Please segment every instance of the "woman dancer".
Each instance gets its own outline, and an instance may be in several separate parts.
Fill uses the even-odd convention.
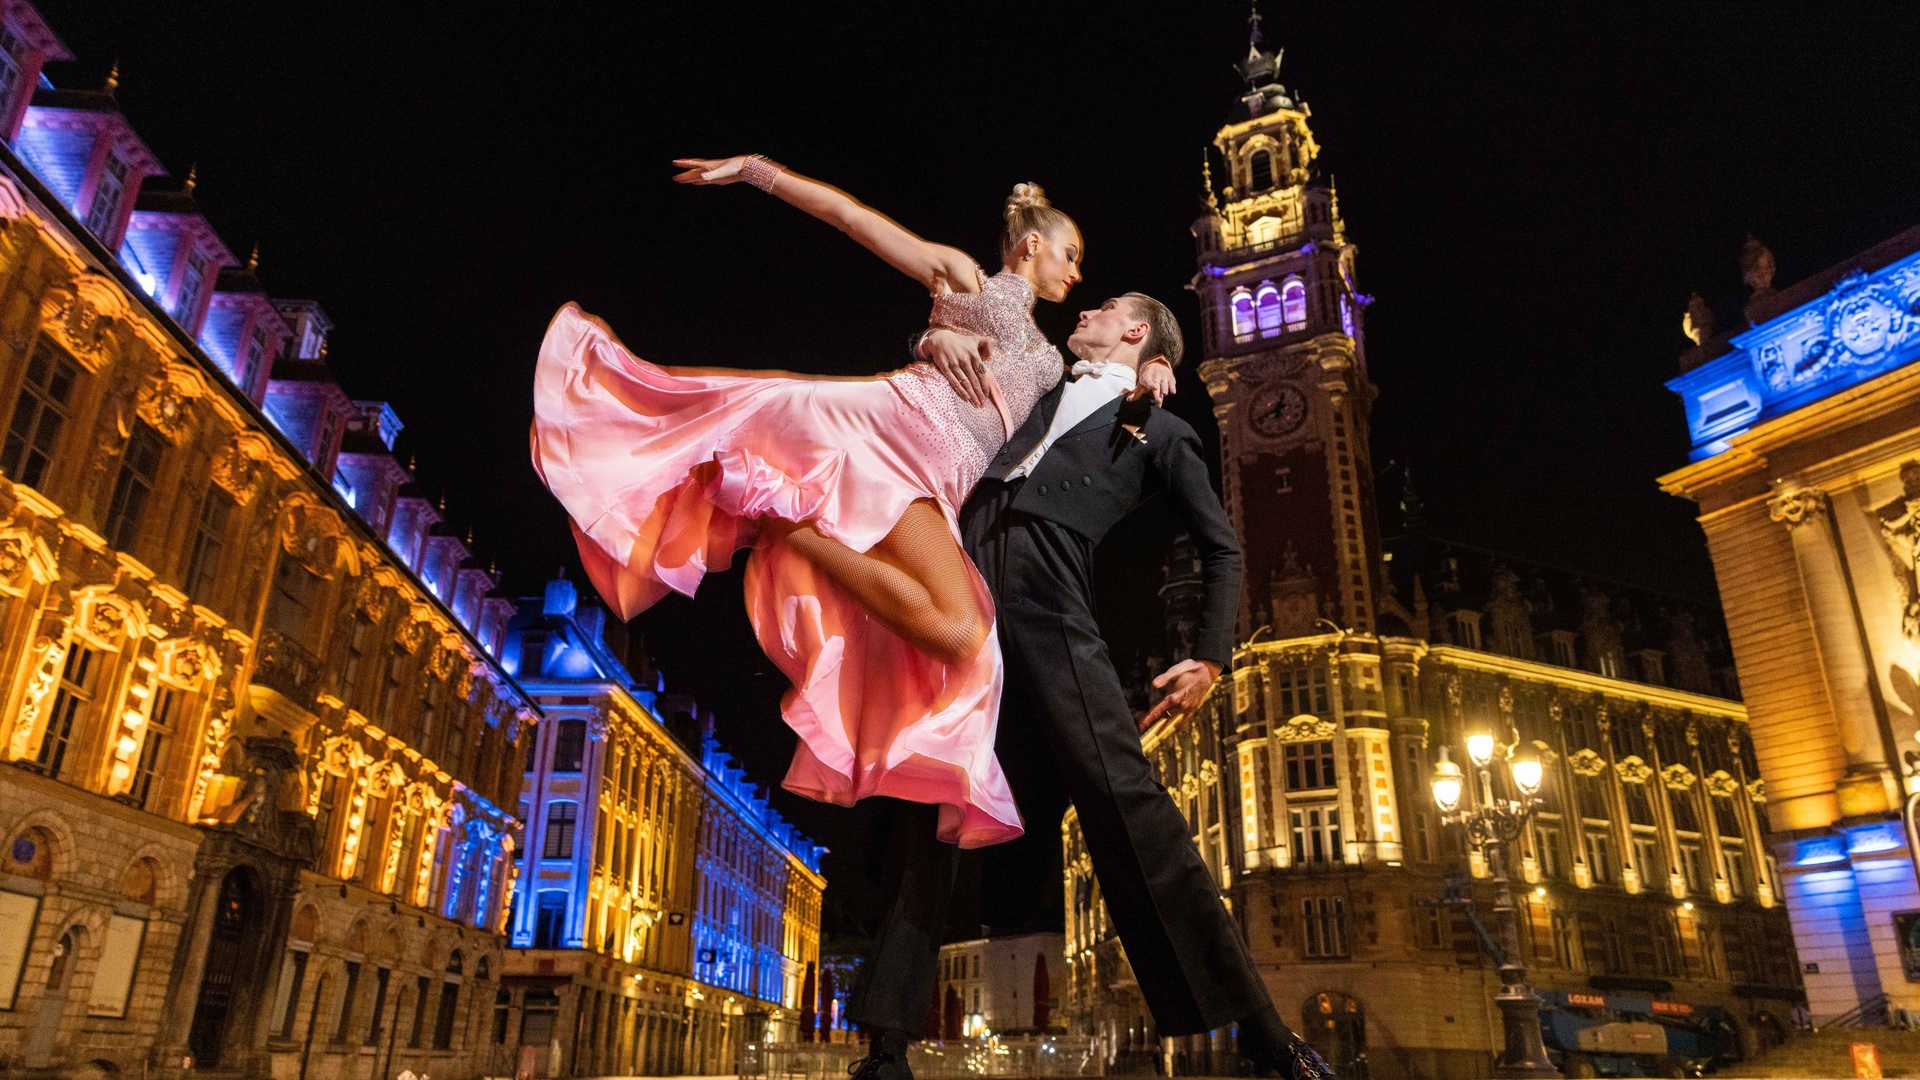
[[[720,185],[744,181],[834,225],[928,289],[934,300],[931,325],[967,331],[992,343],[984,356],[918,363],[888,375],[852,379],[653,366],[629,353],[603,324],[569,303],[556,315],[541,346],[531,452],[543,479],[568,510],[589,577],[621,618],[630,618],[672,590],[691,596],[708,568],[725,568],[737,547],[753,546],[745,581],[747,609],[763,649],[793,683],[781,709],[801,740],[783,786],[801,795],[843,806],[873,794],[941,805],[939,837],[970,848],[1018,837],[1021,820],[992,751],[1003,675],[989,593],[957,541],[956,510],[1001,444],[1063,375],[1062,359],[1031,321],[1034,298],[1059,302],[1079,279],[1083,242],[1076,226],[1033,185],[1018,185],[1006,203],[1001,272],[989,279],[966,254],[920,238],[844,193],[756,156],[678,160],[680,183]],[[1140,380],[1157,396],[1171,389],[1171,370],[1161,366]]]

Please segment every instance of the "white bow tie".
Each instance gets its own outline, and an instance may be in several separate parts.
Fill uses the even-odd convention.
[[[1106,361],[1093,361],[1081,360],[1075,362],[1070,369],[1070,376],[1074,378],[1090,375],[1101,377],[1107,374],[1110,370],[1125,366]]]

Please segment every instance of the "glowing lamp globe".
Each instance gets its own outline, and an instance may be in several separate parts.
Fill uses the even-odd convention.
[[[1463,789],[1463,774],[1458,765],[1450,761],[1447,750],[1443,745],[1433,769],[1431,785],[1436,804],[1447,814],[1457,809]]]
[[[1533,796],[1539,789],[1543,779],[1543,770],[1541,762],[1537,758],[1528,757],[1514,760],[1510,766],[1512,776],[1516,785],[1524,795]]]
[[[1467,746],[1470,759],[1478,766],[1484,767],[1490,762],[1493,756],[1495,743],[1492,733],[1474,733],[1468,737]]]

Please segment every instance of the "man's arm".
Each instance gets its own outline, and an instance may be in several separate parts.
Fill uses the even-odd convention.
[[[1176,515],[1194,542],[1201,560],[1204,601],[1191,659],[1179,662],[1152,682],[1167,693],[1139,722],[1143,732],[1164,716],[1188,713],[1203,701],[1222,672],[1230,665],[1242,578],[1242,557],[1232,525],[1213,488],[1196,439],[1189,432],[1172,439],[1154,460],[1159,477]]]
[[[1193,658],[1215,664],[1223,671],[1230,666],[1241,595],[1243,562],[1240,546],[1227,512],[1213,489],[1197,437],[1184,433],[1161,451],[1162,481],[1175,513],[1193,540],[1201,560],[1204,598],[1200,622],[1194,638]]]

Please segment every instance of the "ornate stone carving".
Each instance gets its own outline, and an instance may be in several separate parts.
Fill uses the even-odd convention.
[[[1678,791],[1686,791],[1691,789],[1697,781],[1696,776],[1684,765],[1676,763],[1668,765],[1661,770],[1662,781],[1668,789]]]
[[[169,364],[153,374],[141,389],[136,401],[136,411],[140,418],[171,442],[177,444],[190,432],[193,417],[192,403],[204,392],[198,378],[182,365]]]
[[[1615,770],[1623,782],[1641,784],[1645,784],[1654,772],[1638,755],[1630,755],[1615,764]]]
[[[119,288],[103,275],[89,271],[77,275],[67,283],[49,290],[43,298],[41,313],[43,326],[90,370],[99,371],[114,351],[117,324],[127,315],[127,301]]]
[[[1332,737],[1337,732],[1337,725],[1334,721],[1324,719],[1308,714],[1302,714],[1294,717],[1276,731],[1276,736],[1282,743],[1324,740]]]
[[[1765,778],[1756,778],[1746,783],[1746,789],[1751,800],[1757,804],[1764,804],[1767,800]]]
[[[1605,758],[1590,748],[1583,748],[1569,755],[1567,764],[1578,775],[1591,777],[1600,775],[1608,767]]]
[[[0,593],[23,597],[31,585],[48,583],[59,578],[58,558],[44,540],[22,527],[0,528]]]
[[[1805,488],[1780,494],[1767,503],[1770,519],[1785,524],[1791,528],[1822,517],[1828,510],[1827,494],[1817,489]]]
[[[1706,790],[1711,794],[1718,797],[1729,798],[1741,790],[1741,786],[1737,780],[1723,770],[1716,770],[1704,778],[1702,782]]]
[[[211,474],[213,481],[233,496],[237,503],[244,506],[250,503],[263,476],[263,465],[270,453],[270,444],[260,435],[250,432],[238,432],[227,442],[214,459]]]
[[[1920,647],[1920,461],[1909,461],[1902,465],[1900,475],[1903,491],[1901,497],[1875,509],[1883,544],[1891,563],[1892,571],[1902,593],[1902,633],[1910,644]]]
[[[336,511],[322,504],[311,495],[300,493],[289,498],[283,521],[281,539],[284,550],[317,576],[330,579],[342,571],[350,575],[359,574],[358,551],[348,535],[344,523]]]
[[[186,686],[196,686],[201,680],[218,677],[222,669],[222,664],[216,650],[203,642],[190,639],[173,639],[162,643],[159,649],[159,662],[168,677]]]
[[[35,729],[48,695],[57,681],[68,647],[65,641],[67,624],[64,619],[50,618],[43,622],[40,635],[36,637],[32,646],[28,681],[23,693],[21,707],[9,742],[8,755],[12,760],[27,756]]]
[[[1872,368],[1895,358],[1920,330],[1920,319],[1910,313],[1910,301],[1905,295],[1906,275],[1875,282],[1857,270],[1843,277],[1828,295],[1823,311],[1805,313],[1788,329],[1802,332],[1778,334],[1753,350],[1754,371],[1773,393],[1781,393],[1823,382],[1849,368]]]

